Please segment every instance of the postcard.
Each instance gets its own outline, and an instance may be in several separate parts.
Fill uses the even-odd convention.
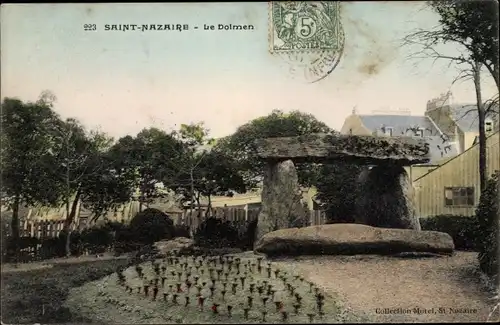
[[[498,8],[495,1],[276,1],[268,2],[72,3],[1,4],[1,188],[2,324],[83,323],[125,324],[206,323],[343,323],[498,322],[500,315],[498,277],[499,176],[500,164],[498,85]]]

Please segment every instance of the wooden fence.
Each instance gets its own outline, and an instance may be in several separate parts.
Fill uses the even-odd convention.
[[[25,220],[21,225],[20,236],[31,237],[35,237],[41,239],[58,237],[60,233],[63,229],[65,220]],[[72,226],[72,231],[78,228],[78,225],[74,224]]]
[[[230,222],[237,228],[239,232],[245,232],[250,222],[257,220],[260,209],[248,209],[239,208],[214,208],[207,215],[206,210],[195,211],[176,214],[169,214],[175,225],[185,225],[189,227],[191,235],[195,233],[200,224],[209,216],[222,219]],[[23,220],[20,226],[20,237],[29,237],[43,241],[52,238],[58,237],[64,226],[64,220]],[[41,243],[37,242],[29,245],[21,250],[22,255],[24,256],[20,262],[29,262],[46,259],[55,253],[51,251],[45,251],[42,247]],[[326,223],[325,211],[309,211],[308,225],[321,225]],[[3,230],[2,243],[4,247],[4,242],[10,234],[10,224],[3,224],[7,228]],[[83,221],[72,224],[72,230],[82,230],[85,226]]]
[[[211,213],[207,214],[205,210],[186,211],[185,213],[173,214],[169,214],[175,225],[185,225],[194,231],[206,219],[206,215],[232,222],[240,223],[246,223],[251,222],[257,219],[260,209],[226,208],[212,208]],[[58,237],[64,226],[64,220],[25,220],[21,222],[20,233],[20,237],[34,237],[39,239],[52,238]],[[318,210],[309,210],[309,225],[321,225],[326,223],[325,212]],[[81,229],[82,225],[74,223],[71,230]]]
[[[175,225],[187,225],[192,233],[194,233],[200,224],[205,220],[207,215],[242,225],[247,224],[257,219],[260,209],[248,209],[248,210],[241,208],[212,208],[211,212],[207,214],[207,210],[202,210],[188,211],[183,214],[172,217]],[[309,212],[308,225],[321,225],[326,223],[326,215],[324,211],[316,210],[310,210]]]

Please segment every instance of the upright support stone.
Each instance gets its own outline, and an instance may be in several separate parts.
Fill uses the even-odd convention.
[[[306,219],[306,213],[300,201],[301,197],[301,192],[298,182],[298,178],[294,163],[290,160],[278,162],[268,162],[265,171],[262,193],[261,210],[259,214],[256,232],[256,241],[265,234],[279,229],[290,228],[295,222]]]
[[[357,197],[356,223],[359,223],[376,227],[410,229],[421,230],[420,224],[418,219],[415,215],[413,187],[406,172],[402,166],[388,163],[374,167],[361,173],[358,179],[358,185],[359,191]]]

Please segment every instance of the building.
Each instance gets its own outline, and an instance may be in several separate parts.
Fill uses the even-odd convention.
[[[425,116],[429,117],[439,128],[450,142],[454,142],[458,144],[459,153],[463,152],[475,144],[479,135],[479,125],[477,104],[467,104],[453,103],[453,95],[449,92],[427,102]],[[492,105],[486,114],[485,119],[485,130],[487,135],[491,135],[498,130],[499,125],[498,121],[499,109],[498,105]]]
[[[475,210],[479,202],[480,197],[479,162],[479,145],[475,144],[461,154],[451,159],[435,169],[419,177],[414,181],[416,209],[417,216],[422,217],[426,217],[445,214],[471,216],[475,214]],[[500,168],[499,131],[488,137],[486,142],[487,162],[487,175],[491,175]]]
[[[260,209],[261,205],[261,197],[262,189],[257,189],[255,190],[241,194],[236,194],[231,197],[223,196],[213,196],[211,199],[211,206],[214,208],[228,207],[229,208],[241,208],[247,210]],[[314,187],[310,187],[308,188],[302,188],[302,201],[305,206],[307,206],[308,210],[318,210],[319,208],[317,203],[314,199],[317,193],[317,189]],[[204,199],[200,202],[204,205],[208,203],[206,199]]]
[[[347,117],[341,130],[342,134],[364,135],[387,136],[407,136],[424,138],[429,145],[430,153],[430,163],[416,165],[405,167],[411,181],[421,176],[434,169],[442,163],[458,154],[458,146],[456,142],[448,141],[439,128],[429,116],[413,116],[408,114],[408,112],[381,112],[376,114],[366,115],[357,114],[356,110],[353,110],[352,114]]]

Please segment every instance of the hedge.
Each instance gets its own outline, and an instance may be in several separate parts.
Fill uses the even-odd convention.
[[[424,218],[420,218],[420,222],[422,230],[437,231],[447,233],[453,238],[456,250],[472,251],[476,251],[476,240],[477,218],[473,216],[445,215],[440,215]]]
[[[481,194],[480,202],[476,210],[476,214],[478,222],[477,233],[477,240],[476,245],[479,252],[478,258],[480,267],[482,271],[497,281],[499,272],[498,248],[499,248],[498,238],[499,232],[499,219],[498,185],[500,173],[497,171],[487,183],[486,187]]]

